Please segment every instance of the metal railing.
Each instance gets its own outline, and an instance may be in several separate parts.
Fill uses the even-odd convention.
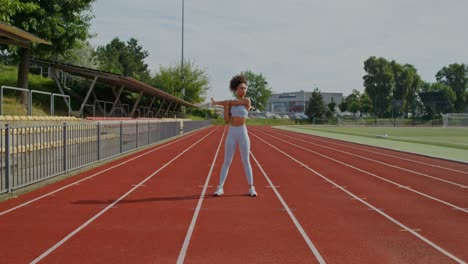
[[[31,112],[30,97],[31,97],[29,89],[15,87],[7,86],[0,86],[0,115],[3,115],[4,113],[3,108],[4,90],[6,89],[15,91],[19,91],[24,92],[27,96],[28,108],[27,110],[29,114]]]
[[[70,101],[70,96],[66,95],[47,92],[35,90],[31,90],[23,88],[14,87],[8,86],[0,86],[0,115],[4,114],[3,108],[4,90],[7,90],[20,91],[26,94],[27,96],[27,113],[30,117],[31,116],[33,111],[33,95],[35,94],[39,94],[46,95],[50,97],[50,115],[54,116],[55,114],[55,97],[63,97],[67,105],[68,116],[70,116],[71,112]]]
[[[211,122],[210,120],[205,120],[203,121],[194,121],[184,122],[183,125],[183,129],[184,133],[185,133],[208,126],[212,123]]]
[[[209,121],[183,121],[160,122],[148,121],[140,122],[109,122],[93,124],[68,125],[70,124],[26,127],[12,127],[8,125],[0,129],[0,193],[6,193],[73,170],[84,167],[99,161],[120,155],[127,152],[210,125]]]

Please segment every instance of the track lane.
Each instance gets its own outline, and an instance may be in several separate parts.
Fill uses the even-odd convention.
[[[349,190],[379,208],[384,208],[384,212],[392,216],[411,228],[422,228],[420,233],[424,235],[430,234],[429,241],[437,241],[436,245],[441,245],[449,248],[449,254],[466,259],[466,246],[459,244],[462,240],[466,240],[466,225],[461,224],[467,219],[463,216],[454,219],[443,216],[435,228],[431,219],[421,219],[421,215],[426,216],[427,208],[412,210],[408,210],[408,205],[399,203],[407,199],[398,188],[388,190],[380,183],[362,177],[346,168],[330,162],[322,158],[312,156],[284,143],[272,140],[267,136],[257,132],[251,132],[252,138],[260,139],[255,137],[255,134],[296,158],[309,167],[337,182],[339,186],[348,186],[344,189],[334,188],[325,183],[318,177],[309,171],[304,172],[305,168],[294,169],[294,163],[287,166],[288,162],[284,157],[281,161],[276,157],[269,167],[274,168],[279,177],[293,173],[298,179],[294,186],[282,190],[287,200],[292,197],[297,206],[301,205],[302,209],[297,210],[298,217],[309,217],[301,222],[320,221],[321,215],[331,215],[325,209],[312,215],[310,208],[317,210],[317,205],[303,202],[305,198],[330,205],[340,198],[340,204],[332,206],[340,208],[333,216],[314,226],[320,228],[329,227],[324,230],[335,230],[332,234],[334,238],[332,244],[325,247],[320,242],[326,242],[330,235],[320,233],[318,237],[318,248],[325,253],[325,258],[330,257],[339,258],[332,262],[353,263],[370,263],[378,259],[380,263],[451,263],[448,259],[437,250],[422,241],[409,232],[400,232],[400,227],[371,211],[348,197],[343,197],[343,192]],[[362,248],[370,247],[365,253],[376,251],[383,254],[378,256],[366,256],[364,260],[361,258],[353,259],[353,252],[362,252]],[[351,231],[356,231],[356,225],[363,228],[364,239]],[[344,227],[342,221],[336,222],[335,218],[348,218],[351,225]],[[264,147],[264,155],[273,157],[272,150]],[[447,226],[453,226],[453,222],[458,224],[455,231],[449,230]],[[276,171],[286,166],[293,169],[288,174],[288,170]],[[437,209],[435,213],[441,212],[436,206],[430,205],[429,210]],[[326,188],[319,192],[313,190],[318,186]],[[314,192],[311,198],[306,198],[305,194]],[[339,232],[335,231],[337,226],[343,227]],[[421,220],[430,225],[420,225]],[[363,243],[356,249],[357,241]],[[283,181],[280,185],[289,184],[294,184]],[[330,250],[337,250],[332,254],[327,254]],[[417,200],[414,195],[407,198]],[[363,222],[367,222],[366,226],[360,226]],[[265,157],[263,163],[269,162]],[[274,165],[282,164],[281,168]],[[456,214],[449,209],[449,213]],[[382,233],[385,229],[389,233]],[[323,201],[328,196],[329,200]],[[331,222],[336,223],[330,226]],[[259,147],[257,151],[263,149]],[[412,204],[412,200],[407,202]],[[444,219],[449,221],[444,223]]]
[[[459,182],[466,185],[468,184],[468,163],[439,159],[421,155],[383,148],[349,142],[308,134],[304,131],[302,134],[301,131],[295,132],[287,130],[271,128],[272,130],[293,136],[297,138],[308,140],[318,144],[334,147],[367,157],[371,157],[376,160],[389,162],[411,169],[419,170],[423,173],[433,174],[438,177],[452,181]]]
[[[364,173],[371,177],[377,178],[393,186],[404,189],[432,200],[444,204],[450,208],[455,208],[463,212],[468,213],[468,201],[466,198],[468,194],[468,188],[462,188],[458,186],[448,185],[442,182],[438,182],[427,178],[394,168],[390,168],[379,164],[372,163],[362,159],[342,153],[338,150],[334,150],[317,148],[313,148],[307,145],[303,140],[292,137],[287,137],[274,133],[268,130],[264,131],[261,129],[255,131],[257,131],[266,135],[272,138],[270,140],[283,142],[293,146],[307,151],[312,155],[322,156],[321,157],[349,167],[350,168]]]
[[[255,185],[259,196],[254,198],[247,196],[248,188],[240,156],[237,150],[230,168],[224,189],[225,193],[222,197],[212,197],[219,180],[219,173],[223,162],[224,152],[224,147],[214,169],[214,174],[209,183],[210,188],[201,211],[190,242],[184,263],[315,263],[319,262],[294,224],[283,206],[273,192],[255,161],[251,158]],[[310,239],[314,240],[313,233]]]
[[[306,140],[300,138],[295,135],[293,136],[278,132],[277,135],[281,135],[288,138],[292,138],[305,144],[315,148],[317,147],[323,149],[331,150],[337,152],[362,159],[366,162],[382,165],[382,167],[388,167],[393,168],[416,175],[424,177],[463,188],[468,188],[468,178],[465,172],[454,170],[450,171],[437,167],[429,166],[425,164],[407,162],[409,160],[394,159],[395,155],[389,158],[386,156],[377,156],[375,159],[375,154],[371,156],[369,153],[365,153],[366,155],[345,149],[338,145],[328,146],[321,144],[315,143],[309,138]],[[468,168],[468,163],[466,167]]]
[[[105,200],[112,201],[116,199],[123,193],[131,189],[132,185],[143,179],[144,175],[136,174],[136,168],[142,173],[150,173],[168,161],[173,156],[181,152],[205,134],[197,133],[196,135],[180,140],[161,151],[155,151],[138,159],[138,162],[130,162],[120,166],[118,170],[110,170],[88,180],[83,181],[77,185],[72,185],[66,189],[43,198],[22,208],[0,216],[0,231],[2,235],[9,238],[9,247],[0,250],[0,258],[10,263],[23,263],[31,260],[93,215],[102,210],[105,205],[99,204],[74,204],[70,202],[78,199],[87,200]],[[50,185],[48,189],[54,189],[68,182],[61,182]],[[37,197],[35,190],[27,196]],[[211,132],[215,128],[210,128],[205,132]],[[41,193],[49,190],[37,190]],[[66,179],[71,181],[76,179]]]
[[[30,204],[49,196],[52,196],[61,191],[79,184],[84,181],[89,180],[106,172],[117,169],[121,166],[128,163],[136,161],[140,158],[159,150],[170,146],[180,141],[185,140],[207,129],[207,127],[198,131],[191,133],[180,138],[161,143],[147,149],[133,153],[125,157],[120,158],[95,168],[87,170],[73,177],[67,178],[57,182],[24,194],[19,197],[5,201],[0,203],[0,216],[21,208],[25,206],[30,206]]]
[[[403,232],[373,211],[366,210],[361,203],[343,194],[341,190],[320,179],[311,180],[311,172],[283,155],[259,140],[254,139],[255,130],[249,127],[252,143],[252,151],[269,177],[292,210],[286,212],[264,178],[255,162],[251,159],[259,198],[246,197],[247,188],[240,158],[237,152],[227,182],[232,193],[220,198],[210,197],[218,180],[223,154],[218,159],[208,191],[200,211],[200,218],[195,226],[194,236],[189,245],[186,263],[237,263],[241,262],[268,263],[313,263],[317,261],[288,215],[292,212],[328,263],[382,263],[451,263],[446,257],[423,243],[408,232]],[[93,222],[44,259],[44,263],[130,263],[174,263],[178,254],[202,189],[217,145],[221,136],[219,135],[195,147],[147,182]],[[102,210],[104,206],[114,202],[116,198],[101,197],[97,194],[83,196],[82,190],[113,192],[102,187],[108,183],[131,186],[125,179],[142,168],[154,170],[153,161],[162,165],[168,153],[177,154],[176,149],[169,148],[143,160],[118,174],[107,173],[76,185],[0,217],[0,221],[16,214],[24,218],[24,226],[18,225],[13,227],[20,236],[30,236],[31,240],[18,248],[28,251],[38,235],[46,239],[49,234],[47,228],[61,228],[62,222],[56,227],[54,222],[35,224],[30,212],[38,213],[44,210],[51,212],[63,212],[68,217],[56,215],[55,220],[75,222],[77,215],[85,211],[89,215],[91,210]],[[462,233],[451,240],[465,250],[464,222],[452,221],[450,227],[461,227],[457,231]],[[431,211],[433,207],[424,207],[414,212],[401,214],[402,219],[406,217],[413,219]],[[305,158],[315,170],[315,163],[327,168],[319,158],[309,160],[310,156],[298,151],[297,159]],[[341,167],[331,165],[327,172],[341,184]],[[55,200],[67,199],[82,210],[71,211]],[[427,220],[443,226],[449,224],[443,221],[448,217],[443,215]],[[382,197],[368,195],[364,201],[374,202]],[[380,189],[381,183],[370,181],[371,188]],[[391,199],[385,202],[398,203],[404,196],[398,195],[398,199]],[[356,179],[358,175],[351,173],[342,178]],[[188,179],[185,172],[192,168],[192,177]],[[219,202],[219,208],[205,206]],[[207,215],[212,219],[222,220],[205,222]],[[399,204],[404,210],[408,210],[408,204]],[[33,223],[36,228],[28,229],[28,223]],[[278,205],[280,214],[271,208]],[[204,232],[200,233],[199,226],[205,226]],[[426,230],[422,228],[418,233],[425,235]],[[206,166],[201,165],[205,159],[209,161]],[[185,208],[194,205],[187,214]],[[25,253],[16,251],[11,253],[19,255]],[[135,175],[140,181],[145,177]],[[268,139],[273,145],[278,143]],[[263,178],[264,184],[258,181]],[[385,207],[383,212],[389,213]]]
[[[198,147],[203,147],[202,142],[212,135],[214,131],[211,131],[172,158],[167,162],[149,175],[145,175],[143,179],[136,185],[110,204],[105,208],[70,233],[36,258],[30,263],[37,263],[46,258],[48,262],[59,263],[69,263],[77,258],[69,258],[75,252],[81,252],[79,256],[85,256],[85,260],[81,260],[76,263],[89,262],[93,262],[99,257],[103,256],[117,260],[122,260],[122,258],[115,258],[114,252],[120,248],[126,250],[138,250],[142,246],[140,237],[136,238],[137,243],[131,244],[129,248],[121,243],[114,244],[115,247],[107,248],[107,252],[103,251],[103,247],[97,250],[97,255],[92,255],[90,251],[83,255],[84,249],[84,245],[89,246],[85,249],[94,250],[97,248],[89,245],[97,240],[97,246],[104,244],[108,241],[109,243],[116,242],[115,238],[120,238],[118,236],[111,239],[105,236],[100,236],[94,232],[102,229],[91,229],[97,226],[104,226],[106,233],[110,235],[115,234],[114,227],[122,227],[119,225],[121,218],[110,212],[120,212],[125,210],[110,210],[124,204],[120,204],[136,194],[139,189],[152,186],[156,179],[162,178],[163,180],[171,177],[165,177],[160,173],[167,173],[169,168],[180,169],[175,164],[183,164],[180,159],[188,157],[193,150]],[[127,211],[123,215],[127,221],[123,226],[126,227],[132,224],[132,214]],[[124,232],[128,235],[125,237],[120,237],[124,240],[134,238],[133,234],[127,232],[125,227]],[[110,229],[105,223],[101,225],[103,219],[105,220],[110,218]],[[86,234],[91,234],[89,241],[85,239]],[[91,201],[76,201],[76,203],[87,203]],[[162,185],[163,190],[168,190],[167,185]],[[105,260],[100,260],[95,263],[108,262]],[[106,204],[107,201],[98,201],[96,202]],[[123,263],[128,263],[130,259],[126,259]],[[78,245],[77,251],[72,247]],[[129,206],[128,209],[135,209],[135,207]],[[136,258],[130,261],[139,262]],[[122,254],[121,257],[128,256],[128,254]],[[137,198],[137,202],[141,201],[141,198]],[[148,198],[146,195],[143,200]],[[130,203],[134,202],[130,199]],[[146,253],[145,257],[149,257]]]
[[[115,204],[118,208],[112,208],[84,228],[71,239],[49,254],[44,260],[48,263],[175,263],[187,228],[190,223],[190,217],[200,195],[201,190],[198,186],[206,177],[210,168],[210,164],[222,135],[222,129],[218,128],[216,132],[208,136],[172,162],[148,180],[140,187]],[[74,204],[108,204],[107,200],[75,200]]]

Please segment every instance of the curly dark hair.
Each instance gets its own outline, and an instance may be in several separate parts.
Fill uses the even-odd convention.
[[[232,78],[230,82],[230,89],[234,94],[237,89],[238,86],[243,83],[247,85],[248,83],[248,81],[246,77],[241,75],[237,75]]]

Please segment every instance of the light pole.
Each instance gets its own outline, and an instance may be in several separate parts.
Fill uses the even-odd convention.
[[[185,85],[184,66],[184,0],[182,0],[182,36],[181,55],[181,76],[182,88],[181,92],[182,100],[186,99],[185,98]],[[185,118],[185,108],[184,106],[180,106],[182,107],[182,113]]]

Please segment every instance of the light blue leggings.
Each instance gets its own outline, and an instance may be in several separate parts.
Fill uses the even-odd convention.
[[[247,129],[245,125],[241,126],[230,126],[227,137],[225,143],[225,149],[224,162],[221,171],[220,177],[220,181],[219,185],[223,186],[225,182],[235,151],[236,145],[239,144],[240,153],[246,176],[249,185],[253,185],[252,167],[251,166],[249,157],[250,151],[250,140],[248,134]]]

